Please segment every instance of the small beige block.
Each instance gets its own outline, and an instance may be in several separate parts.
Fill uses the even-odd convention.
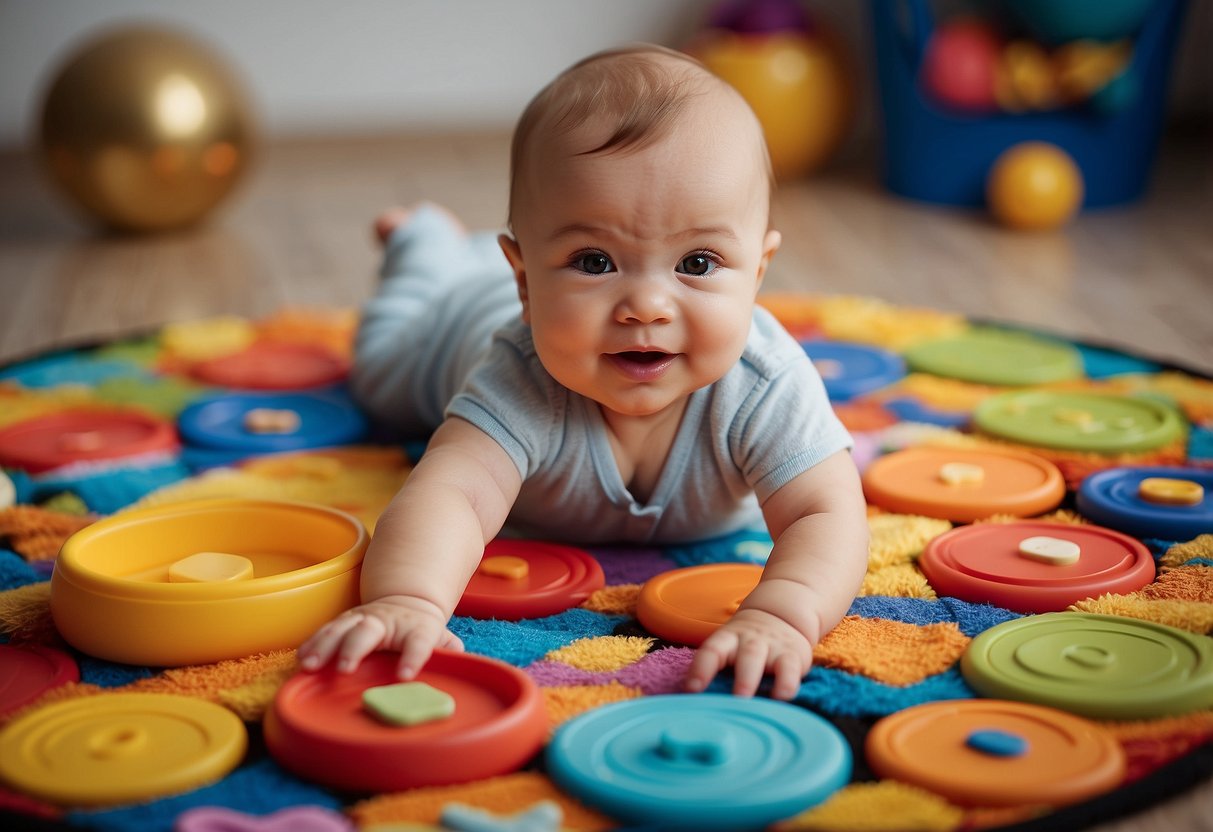
[[[819,359],[812,362],[819,374],[824,379],[837,379],[843,376],[845,371],[842,363],[836,360],[830,359]]]
[[[300,418],[297,412],[287,409],[255,408],[245,414],[243,423],[246,430],[251,433],[262,434],[287,434],[297,432],[300,426]]]
[[[215,552],[200,552],[177,561],[169,566],[168,581],[178,583],[229,582],[252,579],[254,575],[253,564],[249,559],[239,555]]]
[[[1169,478],[1145,478],[1139,483],[1138,496],[1142,499],[1152,503],[1166,505],[1196,505],[1202,502],[1204,497],[1204,488],[1200,483],[1188,480]]]
[[[498,577],[513,580],[519,580],[527,577],[529,573],[529,563],[524,559],[513,556],[498,555],[500,556],[491,556],[483,559],[478,570],[482,574],[493,577]]]
[[[1079,560],[1081,549],[1074,541],[1044,536],[1034,536],[1020,541],[1017,553],[1026,558],[1047,564],[1061,566],[1074,564]]]
[[[2,471],[0,471],[0,509],[11,507],[16,503],[16,492],[14,482]]]
[[[938,473],[939,479],[950,486],[967,485],[976,485],[982,483],[984,479],[984,470],[981,466],[968,463],[953,462],[942,465]]]

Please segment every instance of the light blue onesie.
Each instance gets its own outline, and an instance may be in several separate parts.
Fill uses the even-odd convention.
[[[464,418],[494,438],[514,461],[525,482],[510,516],[510,528],[524,535],[584,543],[631,542],[669,543],[698,540],[762,524],[759,503],[804,471],[852,443],[831,409],[820,378],[802,349],[765,310],[757,307],[742,359],[720,381],[692,393],[672,447],[649,501],[640,504],[628,491],[618,471],[597,403],[558,385],[538,362],[528,326],[523,324],[510,269],[491,235],[463,236],[441,212],[423,207],[389,238],[380,293],[365,306],[357,342],[351,389],[375,419],[408,435],[424,436],[437,427],[445,414]]]

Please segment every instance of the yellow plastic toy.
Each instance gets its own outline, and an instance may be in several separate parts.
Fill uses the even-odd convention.
[[[300,644],[322,624],[357,603],[359,571],[369,536],[360,521],[345,512],[319,505],[252,499],[214,499],[179,503],[122,512],[83,529],[64,543],[51,580],[51,611],[58,630],[67,642],[88,654],[113,661],[156,666],[178,666],[213,662]],[[252,576],[230,566],[251,563]]]
[[[1082,203],[1084,188],[1082,175],[1072,158],[1064,151],[1054,145],[1043,142],[1024,142],[1011,147],[997,158],[987,178],[986,192],[989,209],[1001,223],[1012,228],[1026,230],[1041,230],[1057,228],[1069,221]]]
[[[821,166],[837,148],[849,129],[853,113],[850,77],[843,53],[835,40],[819,33],[811,37],[793,32],[778,32],[759,36],[710,29],[688,49],[716,75],[732,85],[748,102],[763,127],[775,176],[783,180],[802,176]]]

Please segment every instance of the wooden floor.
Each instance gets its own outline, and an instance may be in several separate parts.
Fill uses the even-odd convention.
[[[508,136],[497,134],[411,137],[283,144],[263,147],[250,176],[209,224],[187,232],[144,238],[105,237],[92,232],[46,187],[34,158],[0,154],[0,363],[46,350],[151,330],[167,322],[222,314],[261,315],[284,305],[355,306],[372,292],[377,259],[368,224],[382,207],[428,199],[445,203],[474,228],[496,228],[505,218]],[[782,188],[773,217],[785,243],[770,269],[767,289],[870,295],[897,304],[924,306],[1036,327],[1125,348],[1213,374],[1213,172],[1207,136],[1166,145],[1148,198],[1133,207],[1086,214],[1061,232],[1027,236],[998,229],[980,213],[925,206],[892,198],[881,190],[872,163],[846,167]],[[1213,782],[1147,814],[1099,827],[1103,832],[1213,830]]]

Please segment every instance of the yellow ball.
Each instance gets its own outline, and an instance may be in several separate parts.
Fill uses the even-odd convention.
[[[143,26],[110,31],[81,46],[55,75],[42,106],[39,146],[53,180],[81,208],[103,224],[117,230],[143,232],[172,229],[194,224],[212,210],[232,188],[248,165],[252,136],[251,120],[239,84],[210,49],[177,32]]]
[[[1024,142],[1011,147],[998,157],[987,177],[986,192],[989,208],[1000,222],[1012,228],[1029,230],[1052,229],[1065,224],[1082,204],[1084,187],[1081,173],[1071,157],[1057,146],[1042,142]]]
[[[845,137],[852,118],[851,84],[846,61],[836,40],[819,34],[809,37],[796,33],[777,33],[758,36],[715,29],[706,33],[689,49],[709,70],[734,87],[751,106],[763,128],[775,175],[783,180],[807,174],[825,162]]]

